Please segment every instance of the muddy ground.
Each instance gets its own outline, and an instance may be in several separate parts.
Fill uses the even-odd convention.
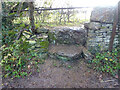
[[[66,61],[68,62],[53,59],[49,58],[47,59],[46,59],[44,64],[39,64],[39,72],[33,71],[32,75],[28,76],[24,78],[16,79],[10,80],[12,79],[3,79],[3,88],[118,88],[118,83],[117,79],[114,78],[108,75],[97,72],[92,69],[88,68],[86,62],[85,64],[84,59],[82,59],[75,61]]]

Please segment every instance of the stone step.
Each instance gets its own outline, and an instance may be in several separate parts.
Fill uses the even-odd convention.
[[[56,45],[49,45],[49,51],[48,49],[49,55],[51,58],[55,58],[63,60],[67,60],[65,61],[69,60],[73,60],[81,58],[83,49],[83,46],[67,45],[65,44],[60,44]]]

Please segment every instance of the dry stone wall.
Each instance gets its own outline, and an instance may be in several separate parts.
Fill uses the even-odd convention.
[[[84,26],[87,30],[88,32],[88,39],[87,43],[88,49],[90,49],[94,48],[99,45],[99,47],[100,45],[102,50],[107,49],[108,49],[110,39],[112,30],[113,23],[114,13],[115,10],[114,7],[97,7],[95,8],[94,8],[91,14],[90,23],[85,23]],[[115,48],[118,44],[118,33],[119,35],[118,31],[118,27],[117,26],[116,34],[114,42],[114,46]]]
[[[54,35],[56,45],[58,42],[58,44],[62,44],[75,45],[80,45],[85,46],[86,44],[87,39],[87,35],[86,30],[83,29],[79,27],[57,27],[53,28],[51,31],[50,29],[50,33],[54,34],[52,35],[49,35],[49,39],[50,37],[52,40],[49,41],[52,42],[53,42],[53,35]]]

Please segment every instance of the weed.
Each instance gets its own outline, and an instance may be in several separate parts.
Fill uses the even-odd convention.
[[[68,65],[68,68],[72,68],[72,66]]]

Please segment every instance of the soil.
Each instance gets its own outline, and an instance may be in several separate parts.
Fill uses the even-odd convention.
[[[39,72],[33,71],[32,75],[28,76],[24,78],[18,78],[11,80],[13,79],[3,79],[3,88],[111,88],[115,87],[116,88],[118,87],[118,83],[117,79],[114,78],[108,75],[98,72],[94,71],[94,70],[89,68],[88,66],[84,61],[84,59],[80,60],[68,61],[54,60],[56,59],[47,58],[49,59],[46,59],[44,64],[39,64]]]

